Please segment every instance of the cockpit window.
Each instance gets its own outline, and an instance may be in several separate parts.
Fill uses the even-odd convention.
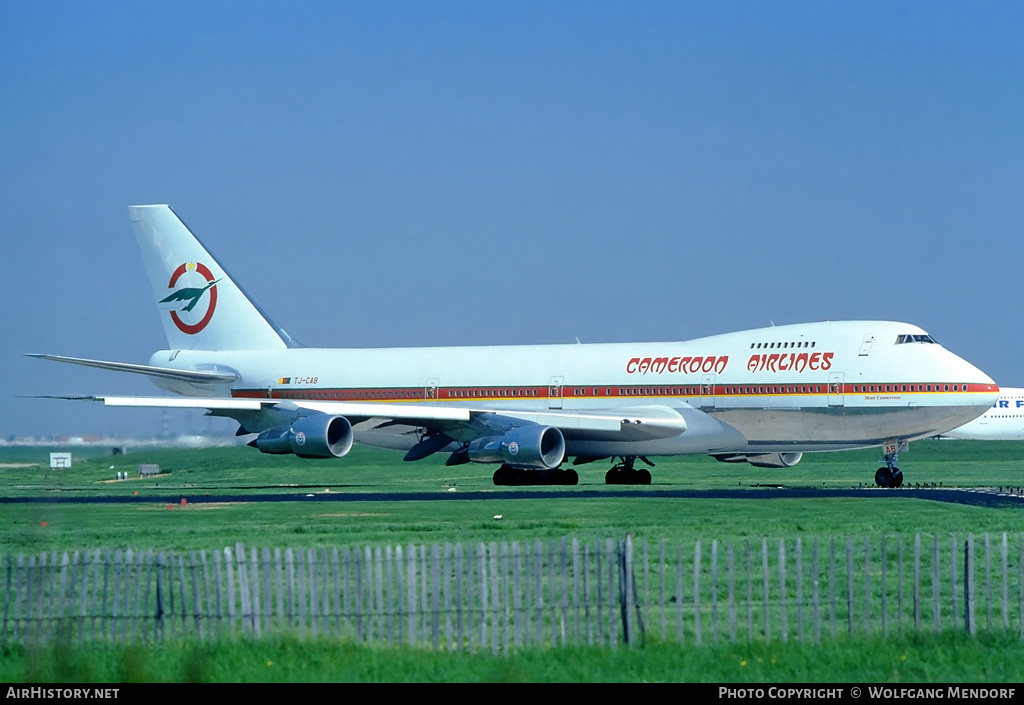
[[[902,334],[897,337],[896,344],[913,343],[929,343],[936,344],[937,342],[929,334]]]

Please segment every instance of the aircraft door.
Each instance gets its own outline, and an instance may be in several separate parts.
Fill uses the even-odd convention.
[[[424,399],[430,401],[436,400],[438,398],[439,378],[435,377],[427,378],[424,390]]]
[[[875,338],[874,334],[866,334],[863,339],[860,347],[858,355],[861,356],[868,356]]]
[[[715,408],[715,386],[716,374],[703,374],[700,389],[700,408]]]
[[[549,404],[549,408],[554,409],[562,409],[562,403],[564,380],[564,376],[552,376],[550,381],[548,393]]]
[[[831,407],[844,407],[844,373],[839,372],[829,374],[828,389],[828,405]]]

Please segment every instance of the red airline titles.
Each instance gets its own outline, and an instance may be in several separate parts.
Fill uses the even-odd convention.
[[[630,359],[626,366],[626,373],[631,374],[646,374],[650,372],[659,374],[666,371],[673,373],[715,372],[721,374],[725,369],[729,360],[728,356],[710,356],[682,357],[636,358]]]
[[[660,374],[664,372],[688,374],[701,372],[706,373],[714,372],[720,374],[724,372],[730,359],[727,355],[719,356],[705,356],[683,357],[633,357],[626,364],[626,373],[645,375],[649,373]],[[772,372],[791,371],[799,373],[807,369],[814,371],[831,369],[834,352],[794,353],[753,354],[748,360],[747,369],[751,372],[768,371]]]
[[[766,370],[771,371],[789,371],[802,372],[806,369],[815,370],[827,370],[831,368],[831,361],[834,356],[834,352],[820,352],[806,353],[793,353],[753,354],[747,362],[747,371],[754,372]]]

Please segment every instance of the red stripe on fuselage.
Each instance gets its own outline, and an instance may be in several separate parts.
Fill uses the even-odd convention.
[[[278,387],[270,389],[232,389],[232,397],[240,398],[307,399],[335,401],[406,402],[462,401],[469,400],[493,401],[543,399],[606,399],[714,397],[739,399],[764,397],[849,395],[870,398],[909,394],[933,395],[938,394],[999,392],[996,385],[962,383],[889,383],[876,384],[744,384],[628,386],[586,385],[562,385],[560,389],[546,386],[471,386],[427,388],[391,387],[356,388],[321,387]]]

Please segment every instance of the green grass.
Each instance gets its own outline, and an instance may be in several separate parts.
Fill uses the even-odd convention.
[[[74,466],[69,470],[49,470],[48,451],[68,448],[0,448],[0,489],[4,496],[35,495],[45,491],[112,495],[136,491],[147,494],[168,495],[185,491],[277,491],[282,487],[329,488],[347,492],[443,492],[454,486],[466,490],[497,491],[490,480],[494,466],[475,464],[446,467],[440,454],[415,463],[403,463],[400,452],[356,446],[344,459],[312,460],[263,454],[245,446],[189,450],[129,447],[127,455],[111,456],[109,449],[87,448],[73,450]],[[775,469],[754,468],[746,463],[720,463],[702,455],[654,459],[653,488],[713,489],[779,484],[791,487],[848,487],[871,486],[880,455],[877,448],[857,451],[806,454],[796,467]],[[907,484],[975,487],[1008,485],[1024,487],[1024,444],[1015,442],[919,441],[900,457]],[[607,490],[603,480],[608,460],[577,467],[582,488]],[[165,473],[156,478],[138,479],[138,464],[157,463]],[[124,483],[113,480],[117,471],[127,471],[131,478]],[[3,467],[15,463],[32,465],[21,468]]]
[[[316,461],[265,455],[243,447],[187,450],[129,448],[128,456],[111,456],[109,449],[76,449],[72,470],[49,471],[48,448],[0,448],[0,496],[132,495],[152,500],[137,504],[0,504],[0,552],[9,553],[113,548],[218,549],[239,542],[258,547],[322,547],[446,542],[527,541],[568,536],[582,539],[620,537],[629,532],[654,551],[661,538],[673,543],[750,541],[756,552],[763,537],[774,552],[778,539],[857,538],[902,535],[908,553],[914,533],[940,537],[945,552],[950,534],[1024,532],[1024,512],[1017,502],[994,508],[912,499],[895,491],[873,490],[856,499],[817,498],[811,489],[870,486],[879,456],[874,450],[806,455],[795,468],[772,470],[718,462],[704,457],[657,459],[650,490],[747,488],[764,484],[809,488],[805,498],[770,500],[651,497],[581,497],[580,491],[622,491],[603,485],[604,462],[580,467],[581,487],[560,498],[500,499],[490,479],[492,467],[470,464],[448,469],[438,457],[408,465],[398,453],[357,447],[344,460]],[[649,640],[644,648],[610,650],[593,648],[529,649],[507,656],[375,648],[327,639],[145,645],[90,644],[86,650],[59,645],[39,651],[9,645],[0,655],[0,679],[7,681],[86,682],[181,681],[364,681],[515,682],[519,681],[902,682],[1013,682],[1022,680],[1021,642],[1016,635],[986,634],[970,640],[958,634],[923,634],[902,638],[826,640],[820,647],[797,643],[713,644],[680,647]],[[1024,485],[1024,444],[926,440],[915,444],[900,459],[908,484],[987,487]],[[179,504],[182,497],[292,492],[300,495],[327,490],[355,496],[366,493],[422,493],[423,501],[381,501]],[[140,463],[158,463],[167,473],[155,478],[112,481],[117,470],[135,476]],[[485,496],[471,501],[426,501],[463,493]],[[523,488],[529,495],[545,488]]]
[[[4,551],[68,550],[98,548],[212,549],[242,541],[248,545],[308,547],[446,541],[518,541],[566,536],[613,537],[632,532],[638,539],[678,541],[840,536],[1024,532],[1024,514],[1017,505],[987,508],[900,497],[898,491],[874,490],[857,499],[800,498],[774,500],[572,496],[582,490],[610,491],[603,483],[604,462],[581,466],[581,486],[564,498],[486,499],[467,501],[382,501],[180,504],[182,496],[292,492],[300,495],[327,490],[352,496],[368,492],[422,493],[424,497],[495,493],[488,466],[470,464],[449,469],[434,458],[418,463],[403,463],[398,453],[357,447],[344,460],[320,461],[264,455],[246,447],[197,450],[131,450],[127,456],[111,456],[99,450],[77,454],[72,470],[52,471],[43,465],[49,449],[0,449],[0,463],[39,462],[37,467],[0,469],[0,496],[139,495],[153,502],[120,505],[0,504]],[[878,453],[872,451],[808,455],[795,468],[772,470],[722,463],[703,457],[659,460],[650,490],[730,488],[769,484],[803,487],[855,487],[870,480]],[[1016,486],[1024,468],[1024,444],[959,441],[918,442],[902,458],[908,482],[949,486]],[[137,475],[137,464],[154,462],[169,473],[155,479],[111,480],[118,469]],[[528,494],[544,488],[523,488]]]
[[[611,498],[579,500],[565,499],[486,500],[463,502],[345,502],[341,503],[195,504],[183,508],[175,502],[169,511],[165,503],[118,505],[0,505],[4,529],[3,550],[26,552],[99,548],[218,549],[240,541],[250,546],[309,547],[421,543],[531,540],[568,536],[582,539],[620,537],[630,531],[638,540],[680,542],[745,539],[882,535],[994,533],[1024,531],[1024,513],[1014,508],[992,509],[919,500],[879,499],[700,500]]]
[[[643,647],[610,649],[583,647],[524,650],[510,655],[434,652],[401,648],[381,649],[325,638],[312,640],[278,639],[216,643],[172,642],[158,644],[94,644],[85,650],[60,644],[39,650],[17,645],[0,649],[0,681],[61,683],[208,682],[689,682],[750,683],[827,682],[926,683],[930,682],[1019,683],[1024,679],[1020,642],[1016,636],[986,635],[972,639],[949,633],[896,638],[826,641],[821,644],[746,643],[709,645],[699,648],[649,642]]]

